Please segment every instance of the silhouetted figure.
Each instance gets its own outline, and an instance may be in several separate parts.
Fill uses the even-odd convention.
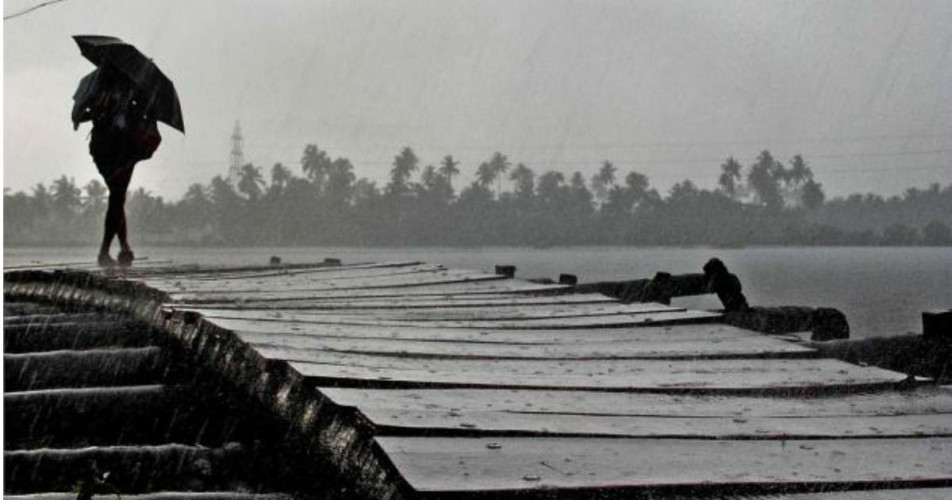
[[[84,121],[93,121],[89,151],[109,190],[108,206],[105,218],[104,233],[98,257],[99,265],[111,266],[117,263],[109,254],[112,240],[118,236],[120,246],[118,265],[129,266],[135,258],[127,239],[128,230],[124,208],[126,195],[136,163],[151,157],[161,141],[156,122],[161,121],[184,133],[184,124],[178,97],[173,84],[152,61],[133,46],[115,37],[96,35],[75,35],[74,39],[84,57],[98,68],[82,78],[73,97],[74,101],[71,117],[75,129]]]
[[[109,190],[108,206],[105,218],[104,233],[97,260],[100,266],[112,266],[118,263],[110,255],[110,249],[113,238],[118,237],[120,246],[118,265],[129,266],[135,258],[128,241],[128,231],[124,207],[127,191],[136,163],[151,157],[161,141],[156,122],[144,109],[134,86],[121,75],[111,74],[103,68],[105,82],[99,87],[105,89],[89,109],[93,124],[89,149],[91,155]]]

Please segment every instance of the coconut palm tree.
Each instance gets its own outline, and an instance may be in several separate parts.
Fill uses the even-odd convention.
[[[538,202],[550,210],[560,205],[559,201],[563,198],[562,193],[566,190],[564,185],[565,179],[564,174],[556,171],[547,171],[539,176],[536,189],[537,198]]]
[[[769,151],[763,150],[748,172],[747,183],[757,202],[772,210],[780,210],[783,206],[783,198],[780,188],[780,182],[783,178],[785,173],[782,165],[774,159]]]
[[[518,163],[514,169],[510,172],[509,179],[515,183],[515,193],[518,200],[526,201],[531,200],[534,194],[535,173],[523,163]]]
[[[182,219],[177,222],[182,228],[205,228],[212,222],[215,208],[211,198],[209,195],[210,189],[199,183],[194,183],[189,186],[183,198],[178,204],[180,209],[178,216]]]
[[[805,161],[801,155],[797,153],[791,160],[791,168],[788,172],[788,178],[795,188],[802,186],[806,181],[813,178],[812,170],[808,167]]]
[[[724,193],[732,199],[736,199],[739,195],[740,188],[739,184],[742,178],[742,166],[735,158],[729,157],[721,166],[722,172],[718,180],[718,183]]]
[[[784,169],[782,177],[783,185],[783,195],[788,206],[804,206],[804,196],[808,185],[813,179],[813,173],[801,155],[797,154],[790,161],[790,169]],[[811,199],[811,202],[816,201],[816,195],[815,186],[811,185],[809,188],[812,192],[806,197]]]
[[[591,184],[596,197],[602,204],[607,200],[608,192],[612,187],[615,181],[615,174],[617,169],[610,161],[604,161],[598,172],[592,177]]]
[[[426,189],[430,189],[434,187],[440,175],[438,173],[436,169],[433,165],[427,165],[423,170],[420,177],[422,184]]]
[[[325,151],[321,150],[316,144],[308,144],[305,148],[304,152],[300,161],[305,177],[311,181],[317,188],[319,192],[323,187],[328,171],[332,162]]]
[[[476,184],[481,187],[488,188],[495,181],[496,174],[488,162],[483,162],[477,167],[476,178]]]
[[[195,183],[190,185],[183,198],[183,202],[190,204],[202,204],[210,201],[208,196],[207,189],[201,183]]]
[[[630,214],[635,206],[642,206],[648,201],[653,190],[649,191],[649,181],[648,177],[641,173],[633,171],[626,175],[624,187],[620,186],[612,187],[607,194],[607,199],[601,208],[604,213],[616,216],[626,214]]]
[[[454,159],[452,155],[446,155],[442,160],[441,164],[437,172],[445,178],[450,186],[452,186],[452,180],[454,176],[459,174],[459,170],[458,168],[459,162]]]
[[[334,207],[340,208],[350,203],[353,195],[353,184],[356,179],[353,166],[349,160],[345,158],[337,158],[331,164],[327,174],[327,179],[325,195]]]
[[[256,202],[262,194],[265,183],[260,168],[256,167],[253,164],[249,163],[243,166],[239,173],[239,179],[237,184],[237,188],[241,193],[245,194],[252,203]]]
[[[625,183],[626,187],[634,196],[636,201],[639,201],[644,198],[648,190],[649,184],[649,180],[647,176],[634,170],[625,176]]]
[[[274,164],[271,170],[271,183],[269,193],[273,196],[279,196],[284,190],[293,177],[292,172],[280,162],[279,162]]]
[[[102,183],[94,179],[84,186],[85,197],[83,202],[84,212],[88,213],[97,214],[97,218],[105,210],[106,206],[107,189]]]
[[[393,166],[390,172],[390,182],[386,188],[388,193],[394,196],[402,196],[409,191],[408,182],[411,176],[419,167],[419,159],[410,147],[404,147],[398,155],[394,157]]]
[[[506,156],[499,152],[495,152],[489,160],[489,168],[492,172],[497,184],[496,194],[497,198],[501,192],[501,182],[503,175],[511,165],[511,164]]]
[[[64,175],[52,183],[52,192],[51,196],[52,206],[55,212],[61,217],[69,217],[75,213],[78,208],[82,206],[82,192],[80,188],[76,186],[74,180]]]

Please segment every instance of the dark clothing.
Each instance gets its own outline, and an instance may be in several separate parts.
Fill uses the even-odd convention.
[[[161,141],[161,137],[155,121],[147,120],[140,120],[130,123],[116,124],[114,119],[111,124],[96,120],[93,126],[89,148],[90,153],[100,173],[106,178],[110,177],[115,169],[126,164],[133,164],[139,161],[151,158]]]
[[[97,84],[101,90],[97,97],[91,99],[89,111],[93,124],[89,148],[90,153],[100,172],[107,180],[114,175],[115,170],[151,157],[161,141],[155,119],[146,115],[141,98],[134,86],[123,77],[105,67],[100,70],[102,73]]]

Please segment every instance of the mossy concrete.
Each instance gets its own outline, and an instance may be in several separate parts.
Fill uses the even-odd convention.
[[[314,473],[332,479],[345,487],[340,497],[397,500],[413,496],[413,492],[374,441],[375,427],[357,409],[337,405],[314,389],[306,379],[282,362],[270,362],[258,354],[230,331],[216,326],[192,312],[175,310],[167,294],[119,276],[109,276],[80,271],[14,271],[5,274],[4,293],[8,299],[42,301],[70,309],[94,309],[128,314],[168,334],[186,358],[213,373],[251,401],[260,405],[287,427],[287,439],[306,450],[307,456],[314,460]]]

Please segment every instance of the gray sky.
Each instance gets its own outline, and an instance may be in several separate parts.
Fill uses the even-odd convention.
[[[663,191],[684,177],[713,188],[722,159],[733,154],[746,165],[764,147],[783,160],[801,152],[830,195],[872,191],[893,195],[908,187],[952,180],[952,1],[722,1],[546,0],[318,1],[68,0],[3,23],[4,80],[3,185],[18,191],[65,174],[83,183],[98,176],[87,152],[88,123],[74,133],[68,117],[77,80],[93,69],[69,38],[76,33],[120,36],[150,56],[177,85],[188,135],[163,127],[164,142],[152,160],[139,164],[133,184],[177,200],[189,185],[227,172],[233,122],[240,119],[245,137],[245,158],[266,171],[278,160],[300,174],[298,161],[306,143],[316,143],[333,156],[350,157],[359,176],[384,181],[394,155],[406,144],[413,147],[426,165],[451,152],[462,161],[462,182],[469,183],[477,164],[497,150],[540,171],[551,168],[590,175],[608,158],[623,172],[639,170]],[[5,0],[4,16],[36,4],[39,0]]]

